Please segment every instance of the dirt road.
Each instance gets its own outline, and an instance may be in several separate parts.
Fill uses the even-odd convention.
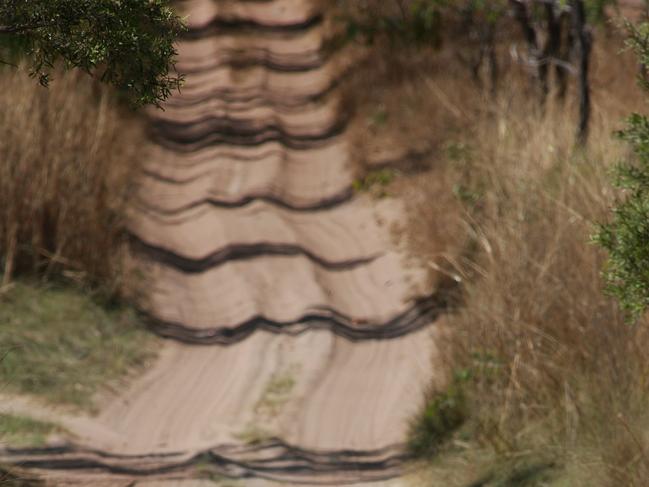
[[[326,38],[326,20],[316,4],[307,0],[233,1],[192,0],[180,3],[191,27],[180,43],[179,70],[188,74],[186,85],[151,122],[158,149],[148,164],[130,224],[134,256],[146,266],[151,294],[146,306],[153,330],[169,338],[155,366],[91,418],[57,418],[77,436],[73,442],[38,450],[3,451],[0,459],[45,472],[59,484],[102,485],[174,485],[187,478],[239,479],[237,485],[258,485],[270,479],[285,482],[342,484],[391,479],[403,474],[403,444],[409,416],[416,410],[432,372],[434,322],[441,308],[432,291],[425,288],[423,272],[408,268],[390,236],[391,225],[403,216],[398,200],[377,200],[352,192],[352,167],[345,132],[347,121],[336,87],[352,59],[343,52],[327,54],[322,48]]]

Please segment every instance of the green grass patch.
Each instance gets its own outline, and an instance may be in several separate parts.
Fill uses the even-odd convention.
[[[464,390],[465,379],[458,375],[445,391],[431,393],[422,408],[411,423],[408,446],[413,455],[420,458],[428,457],[436,453],[441,445],[456,431],[465,423],[468,415],[467,401]]]
[[[92,408],[92,398],[102,385],[124,376],[132,370],[142,366],[153,357],[154,339],[139,325],[136,312],[130,308],[103,303],[97,298],[78,289],[59,285],[23,282],[17,282],[0,296],[0,382],[5,389],[11,392],[37,395],[51,402],[85,408]]]
[[[386,168],[374,170],[369,172],[362,178],[354,180],[353,185],[353,189],[357,192],[368,192],[377,197],[383,197],[388,196],[386,188],[393,182],[397,174],[397,173],[394,169]]]
[[[236,438],[246,444],[258,444],[273,438],[273,433],[257,425],[250,423],[242,431],[235,435]]]
[[[51,434],[63,432],[63,429],[54,423],[39,421],[25,416],[0,413],[0,442],[11,445],[13,447],[24,447],[28,446],[32,447],[43,446],[47,437]]]

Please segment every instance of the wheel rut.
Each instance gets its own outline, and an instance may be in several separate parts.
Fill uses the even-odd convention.
[[[77,421],[59,418],[75,438],[39,449],[0,448],[0,461],[41,473],[57,485],[137,485],[141,480],[155,481],[226,477],[251,485],[278,482],[300,485],[348,485],[397,479],[408,466],[404,442],[410,416],[416,410],[431,375],[437,320],[445,308],[444,296],[426,287],[425,272],[407,266],[389,231],[404,218],[398,200],[375,200],[352,191],[353,169],[346,133],[349,116],[337,90],[338,82],[353,66],[353,57],[323,49],[329,32],[327,13],[315,0],[184,0],[177,5],[191,27],[179,42],[179,70],[187,72],[187,87],[169,102],[164,113],[151,113],[152,138],[157,145],[143,175],[130,216],[130,259],[147,277],[147,297],[140,309],[151,330],[168,339],[156,363],[119,395],[106,401],[96,416]]]

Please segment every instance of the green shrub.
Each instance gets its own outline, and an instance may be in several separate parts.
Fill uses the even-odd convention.
[[[649,308],[649,119],[645,116],[636,113],[629,117],[626,129],[618,133],[619,137],[628,142],[634,157],[617,165],[615,185],[622,190],[622,195],[614,204],[612,218],[608,223],[600,224],[594,237],[594,241],[608,251],[609,256],[605,266],[604,274],[607,284],[607,291],[618,299],[623,309],[628,312],[631,319],[636,319]],[[638,27],[627,26],[630,34],[628,45],[634,49],[643,63],[649,60],[649,24],[645,23]],[[648,91],[649,87],[646,81],[641,84]]]

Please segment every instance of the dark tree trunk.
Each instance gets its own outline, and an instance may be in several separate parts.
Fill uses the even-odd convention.
[[[534,69],[534,75],[540,87],[541,95],[541,104],[548,93],[547,75],[547,65],[542,57],[542,53],[540,49],[536,31],[529,13],[527,5],[523,0],[510,0],[513,10],[514,16],[520,27],[528,47],[530,58],[530,62]]]
[[[582,145],[586,143],[588,136],[590,114],[591,106],[590,97],[589,74],[590,55],[592,46],[592,36],[588,29],[583,0],[571,0],[571,5],[574,35],[577,47],[579,67],[578,72],[579,116],[577,135],[577,142]]]
[[[557,97],[563,102],[567,91],[569,70],[566,66],[570,64],[571,60],[571,54],[573,43],[573,38],[570,19],[570,15],[566,12],[562,12],[558,20],[560,34],[558,56],[562,64],[557,64],[555,69],[557,89]]]
[[[496,27],[494,23],[490,23],[487,29],[486,35],[487,55],[489,69],[490,81],[491,86],[490,87],[492,95],[496,94],[498,86],[500,74],[496,48]]]
[[[554,8],[554,2],[545,2],[544,6],[547,28],[547,37],[539,63],[538,71],[539,75],[539,80],[541,92],[541,105],[545,104],[549,91],[549,85],[548,76],[550,69],[550,64],[555,57],[558,45],[558,36],[561,33],[557,31],[557,21]]]

